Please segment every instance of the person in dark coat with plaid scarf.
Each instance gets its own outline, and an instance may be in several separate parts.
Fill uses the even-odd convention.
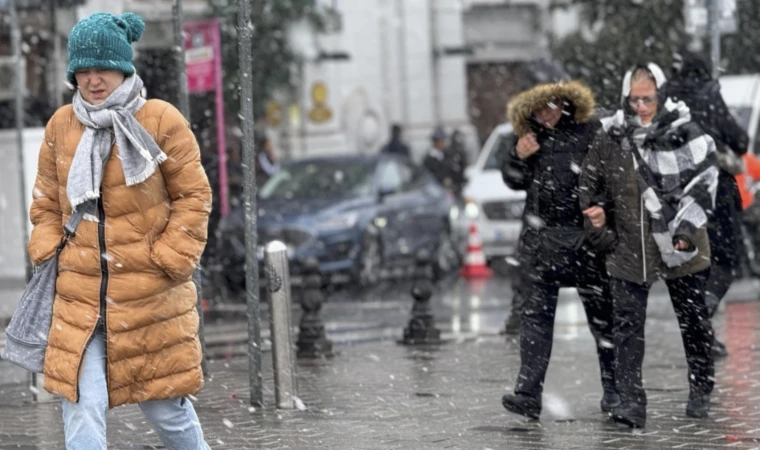
[[[707,211],[713,207],[718,176],[715,142],[692,119],[687,105],[666,98],[660,89],[665,78],[658,66],[650,64],[632,68],[625,76],[622,97],[623,109],[601,122],[616,146],[602,145],[592,147],[582,167],[581,196],[589,239],[599,251],[605,253],[613,301],[613,343],[616,359],[615,378],[622,404],[612,412],[613,420],[635,427],[644,427],[646,420],[646,396],[642,382],[642,367],[644,352],[644,328],[648,293],[653,282],[662,277],[666,282],[680,327],[688,364],[690,392],[686,412],[688,417],[707,418],[713,384],[714,370],[711,348],[713,333],[705,302],[705,287],[710,265],[710,247],[707,232]]]

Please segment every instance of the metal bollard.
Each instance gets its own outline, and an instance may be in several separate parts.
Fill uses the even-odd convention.
[[[291,331],[291,294],[287,252],[287,248],[285,244],[279,241],[272,241],[265,247],[265,272],[267,280],[267,287],[266,292],[269,308],[275,390],[275,400],[278,409],[291,409],[295,408],[296,385],[293,349],[293,341]]]
[[[329,357],[333,356],[332,343],[326,336],[324,323],[321,318],[320,312],[326,296],[323,290],[323,277],[319,270],[318,260],[309,259],[301,263],[303,279],[302,287],[299,291],[302,315],[299,327],[299,334],[296,343],[298,358],[308,358]]]
[[[436,327],[429,301],[433,293],[433,285],[431,279],[430,267],[431,259],[429,253],[422,251],[416,255],[415,280],[411,292],[414,301],[409,322],[403,333],[403,338],[399,343],[405,345],[418,345],[439,344],[442,342],[440,338],[440,331]]]

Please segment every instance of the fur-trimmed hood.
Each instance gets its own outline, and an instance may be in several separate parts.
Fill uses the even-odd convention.
[[[532,131],[533,112],[553,103],[562,101],[568,104],[566,111],[573,111],[575,123],[587,123],[593,116],[595,105],[595,98],[590,89],[584,84],[578,81],[571,81],[548,84],[542,84],[521,93],[509,102],[507,110],[507,117],[512,124],[518,136],[523,136]]]

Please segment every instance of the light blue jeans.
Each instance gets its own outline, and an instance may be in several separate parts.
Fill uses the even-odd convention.
[[[97,331],[86,349],[79,379],[79,403],[72,403],[63,398],[62,403],[66,450],[107,450],[106,429],[106,415],[108,408],[108,395],[105,374],[105,347],[103,331]],[[147,401],[139,404],[140,408],[155,429],[164,446],[170,450],[211,450],[204,438],[200,424],[191,402],[185,398],[167,400]]]

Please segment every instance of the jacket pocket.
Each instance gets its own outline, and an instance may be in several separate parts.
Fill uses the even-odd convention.
[[[163,276],[167,277],[169,276],[166,270],[162,265],[159,259],[155,257],[154,246],[159,237],[149,237],[147,240],[147,252],[148,262],[151,268],[157,273]]]

